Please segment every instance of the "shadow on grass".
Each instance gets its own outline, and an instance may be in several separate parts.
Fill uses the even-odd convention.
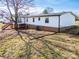
[[[28,35],[28,37],[34,37],[32,38],[33,39],[29,38],[30,40],[28,41],[33,40],[40,41],[51,51],[50,53],[52,54],[52,58],[51,59],[53,58],[56,59],[58,55],[59,56],[60,56],[61,59],[62,59],[61,55],[54,50],[55,49],[48,45],[51,43],[49,43],[45,40],[42,38],[43,37],[56,34],[56,33],[44,35],[44,36],[37,37],[33,36],[34,34],[33,35],[27,32],[22,31],[18,31],[19,34],[18,34],[25,43],[27,43],[27,42],[23,40],[25,39],[23,39],[21,34],[19,33],[22,33]],[[45,52],[44,54],[40,49],[35,48],[31,43],[32,43],[31,41],[30,46],[31,47],[35,49],[35,50],[45,57],[45,59],[49,59],[50,56],[47,56]],[[40,39],[41,37],[41,40]],[[28,45],[29,45],[29,44],[28,43]],[[29,53],[29,55],[30,55],[30,54]]]
[[[43,35],[42,36],[39,36],[38,35],[36,36],[35,35],[28,32],[25,32],[25,31],[19,31],[19,30],[17,32],[16,35],[15,34],[12,34],[7,37],[12,36],[9,38],[8,39],[11,39],[14,38],[15,36],[19,36],[23,42],[24,41],[26,45],[26,51],[25,51],[26,53],[22,57],[24,56],[26,59],[31,59],[31,54],[33,53],[31,52],[32,50],[32,48],[35,49],[37,52],[39,52],[45,59],[52,59],[53,58],[53,59],[57,59],[57,56],[59,56],[60,59],[64,59],[62,58],[63,57],[61,54],[56,52],[55,49],[52,47],[51,46],[56,46],[56,47],[59,47],[65,49],[66,51],[73,52],[74,54],[79,55],[79,54],[76,53],[74,53],[75,52],[68,49],[55,45],[50,42],[51,41],[45,40],[43,37],[45,37],[45,36],[55,35],[56,34],[56,32],[51,34]],[[47,47],[49,49],[52,56],[52,58],[49,57],[48,55],[46,55],[46,53],[44,53],[41,50],[35,47],[32,45],[32,40],[41,41],[45,45],[45,47]],[[24,34],[28,36],[29,40],[28,41],[25,40],[22,35],[22,34]],[[31,38],[31,37],[33,37]],[[51,45],[51,46],[50,45]]]
[[[54,33],[54,34],[48,34],[48,35],[44,35],[44,36],[36,37],[36,36],[34,36],[34,34],[33,35],[27,32],[24,32],[24,31],[20,31],[22,33],[33,37],[32,40],[42,41],[46,47],[47,46],[47,48],[48,48],[55,53],[55,54],[60,56],[60,54],[57,53],[57,52],[55,52],[54,48],[51,47],[49,45],[56,46],[57,47],[63,48],[65,50],[70,52],[76,54],[77,56],[79,56],[79,53],[77,53],[77,51],[73,51],[67,48],[65,48],[60,46],[52,44],[52,42],[49,41],[44,39],[43,37],[45,37],[45,36],[53,35],[57,33]],[[50,44],[48,45],[48,44]],[[41,39],[40,39],[41,38]]]

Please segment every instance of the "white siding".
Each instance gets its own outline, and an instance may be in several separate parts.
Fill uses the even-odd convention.
[[[60,16],[60,27],[73,26],[75,23],[75,16],[69,13],[67,13]]]
[[[22,21],[20,24],[22,23],[23,25],[23,23],[28,24],[39,26],[43,26],[52,27],[57,27],[58,29],[59,21],[59,16],[50,16],[48,17],[42,17],[41,16],[39,21],[38,19],[39,17],[34,17],[34,21],[33,23],[33,18],[31,17],[32,18],[28,18],[28,22],[27,23],[27,19],[26,17],[24,21],[24,18],[21,18],[21,22]],[[64,13],[66,14],[62,14],[60,17],[60,27],[73,26],[75,23],[75,16],[70,13]],[[49,18],[49,23],[45,23],[45,19],[48,18]]]
[[[24,18],[21,18],[22,23],[26,23],[24,21]]]
[[[52,27],[58,27],[58,16],[55,16],[51,17],[40,17],[40,22],[38,19],[39,17],[36,17],[34,18],[35,22],[33,22],[33,18],[28,18],[28,22],[25,23],[28,24],[41,26],[45,26]],[[45,23],[45,18],[49,18],[49,23]]]

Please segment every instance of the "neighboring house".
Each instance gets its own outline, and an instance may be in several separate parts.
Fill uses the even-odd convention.
[[[42,30],[53,31],[58,31],[56,32],[62,31],[66,29],[72,28],[74,26],[75,22],[75,15],[71,12],[60,12],[62,13],[57,13],[47,14],[33,15],[28,16],[30,15],[26,16],[21,16],[19,20],[18,18],[18,23],[20,26],[19,27],[31,28],[32,29]]]

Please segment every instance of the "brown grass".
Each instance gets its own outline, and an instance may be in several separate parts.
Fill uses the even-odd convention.
[[[4,31],[4,33],[0,33],[0,39],[1,37],[0,44],[0,56],[8,59],[79,59],[79,37],[77,37],[71,34],[65,33],[60,33],[54,34],[54,32],[39,31],[33,30],[20,30],[23,31],[23,32],[20,33],[20,35],[18,34],[17,33],[15,30],[6,30],[8,31]],[[30,34],[27,35],[26,33],[28,33]],[[25,33],[23,33],[24,31],[25,32]]]

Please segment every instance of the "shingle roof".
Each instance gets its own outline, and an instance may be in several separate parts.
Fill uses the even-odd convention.
[[[60,16],[66,13],[70,13],[75,16],[72,12],[61,12],[59,13],[54,13],[48,14],[44,14],[32,15],[24,15],[20,17],[40,17],[51,16]]]

